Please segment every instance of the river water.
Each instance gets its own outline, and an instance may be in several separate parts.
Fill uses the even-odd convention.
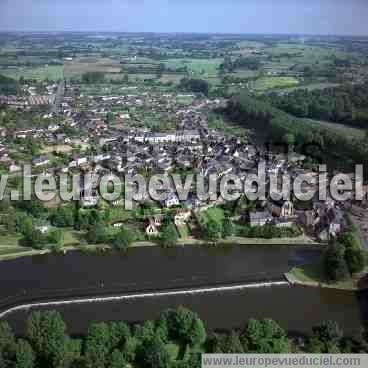
[[[309,247],[257,246],[229,246],[214,248],[193,246],[179,247],[167,250],[156,247],[130,249],[127,253],[88,254],[81,252],[70,252],[65,255],[50,255],[22,258],[0,263],[0,309],[5,310],[14,305],[38,301],[65,299],[87,296],[154,292],[158,290],[179,290],[264,281],[283,280],[283,276],[292,266],[320,256],[319,250]],[[91,321],[124,320],[132,322],[156,318],[163,309],[183,305],[195,310],[205,322],[209,329],[218,329],[240,327],[250,318],[273,318],[289,331],[302,333],[309,332],[311,327],[327,319],[336,320],[349,335],[358,332],[365,317],[367,294],[323,289],[280,285],[271,287],[257,287],[240,290],[215,291],[203,294],[185,294],[93,303],[75,304],[52,307],[62,313],[71,333],[83,333]],[[5,316],[18,334],[23,332],[28,311],[18,311]]]

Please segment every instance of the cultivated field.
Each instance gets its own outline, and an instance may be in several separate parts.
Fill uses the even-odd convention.
[[[262,92],[273,89],[289,87],[295,86],[299,84],[299,80],[294,77],[280,77],[276,76],[274,77],[264,77],[260,78],[255,81],[250,83],[250,88],[258,92]]]

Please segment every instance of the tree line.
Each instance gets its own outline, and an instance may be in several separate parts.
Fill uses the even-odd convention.
[[[340,123],[363,128],[368,128],[368,83],[364,83],[360,85],[345,85],[336,87],[310,91],[306,89],[299,89],[287,94],[282,95],[273,93],[263,98],[276,107],[286,112],[301,118],[309,118]]]
[[[345,280],[351,277],[352,275],[363,271],[367,262],[366,261],[366,256],[361,248],[360,241],[353,226],[350,226],[347,230],[331,242],[324,253],[323,260],[323,268],[328,281],[336,282]]]
[[[183,307],[163,311],[156,320],[149,320],[139,324],[130,324],[122,321],[91,323],[85,335],[76,337],[67,334],[67,327],[60,314],[55,311],[32,312],[27,321],[25,335],[21,337],[15,336],[8,322],[0,322],[0,366],[6,368],[32,368],[36,367],[59,368],[121,368],[133,366],[139,368],[195,368],[201,366],[201,353],[288,353],[295,352],[318,353],[364,353],[368,351],[367,335],[363,333],[354,338],[345,337],[338,324],[332,321],[327,321],[313,328],[310,335],[300,339],[292,339],[280,325],[271,319],[256,320],[251,318],[240,330],[207,332],[203,321],[192,311]]]
[[[356,164],[363,164],[367,172],[368,168],[368,140],[364,137],[353,137],[331,128],[318,125],[312,123],[307,120],[299,118],[285,112],[274,106],[268,101],[251,96],[246,91],[232,98],[229,102],[224,112],[230,119],[248,127],[263,135],[264,140],[271,143],[282,144],[290,148],[300,152],[320,163],[328,164],[330,169],[342,169],[353,170]]]
[[[20,86],[18,82],[14,79],[1,75],[0,76],[0,95],[17,95],[20,91]]]

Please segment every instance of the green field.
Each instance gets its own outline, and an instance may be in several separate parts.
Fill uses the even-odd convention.
[[[217,76],[220,64],[223,62],[223,59],[217,58],[219,59],[189,59],[191,58],[186,59],[171,59],[164,62],[167,68],[178,68],[187,67],[189,72],[190,73],[195,76]]]
[[[274,76],[276,77],[264,77],[260,78],[255,81],[250,83],[250,88],[258,92],[262,92],[273,89],[280,88],[292,87],[297,85],[299,84],[299,80],[293,77],[278,77]]]
[[[64,66],[60,65],[51,65],[47,66],[30,68],[6,69],[0,69],[0,74],[16,79],[23,77],[26,79],[45,80],[45,79],[54,80],[62,79],[63,77]]]

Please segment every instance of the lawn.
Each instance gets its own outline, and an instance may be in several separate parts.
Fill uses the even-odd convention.
[[[250,87],[256,91],[261,92],[277,88],[282,88],[291,87],[295,86],[299,84],[299,80],[294,77],[281,77],[283,76],[278,77],[274,76],[276,77],[263,77],[258,79],[250,84]]]

